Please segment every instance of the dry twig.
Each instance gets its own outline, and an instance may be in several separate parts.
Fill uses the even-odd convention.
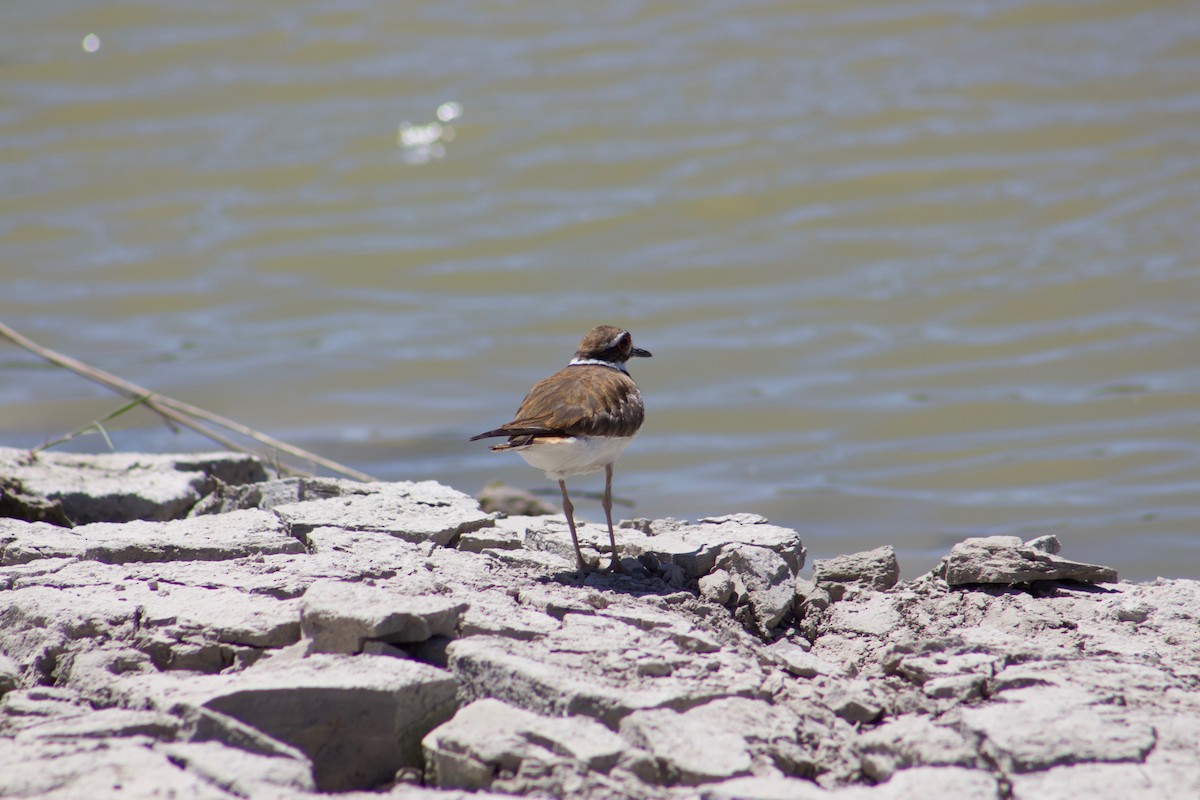
[[[52,363],[59,365],[142,404],[169,420],[189,428],[229,449],[241,452],[254,452],[249,448],[241,446],[227,437],[196,420],[203,420],[256,441],[269,447],[354,479],[368,482],[376,480],[371,476],[311,452],[279,440],[229,419],[176,399],[156,393],[66,355],[37,344],[0,321],[0,336]],[[311,474],[298,469],[280,464],[281,471],[297,474]],[[96,426],[90,423],[82,429]]]

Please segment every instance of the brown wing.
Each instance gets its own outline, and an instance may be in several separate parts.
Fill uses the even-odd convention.
[[[527,437],[591,435],[603,432],[609,435],[630,436],[637,432],[644,418],[644,407],[640,393],[631,377],[617,369],[596,365],[570,366],[535,385],[526,396],[512,421],[496,429],[472,438],[477,439],[493,436]]]

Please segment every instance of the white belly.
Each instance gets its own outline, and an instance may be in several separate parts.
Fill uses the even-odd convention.
[[[544,471],[551,480],[561,480],[568,476],[595,472],[614,462],[634,437],[573,437],[550,440],[541,440],[516,450],[527,463]]]

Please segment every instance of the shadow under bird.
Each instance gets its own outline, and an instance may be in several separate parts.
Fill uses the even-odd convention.
[[[568,366],[534,385],[522,402],[513,420],[495,429],[473,436],[471,441],[492,437],[506,437],[508,442],[492,446],[493,451],[515,451],[531,465],[544,470],[547,477],[558,482],[579,568],[586,568],[579,544],[573,513],[565,482],[567,477],[605,470],[603,505],[612,547],[611,570],[622,571],[617,552],[611,512],[611,488],[614,462],[637,434],[644,420],[644,406],[641,394],[625,365],[631,357],[650,357],[652,353],[634,346],[630,332],[612,325],[598,325],[585,335]]]

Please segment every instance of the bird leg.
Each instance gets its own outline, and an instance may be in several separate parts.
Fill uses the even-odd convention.
[[[563,508],[569,527],[577,559],[578,569],[582,570],[586,568],[585,562],[580,549],[576,531],[576,527],[573,515],[574,508],[568,497],[565,480],[559,480],[563,501]]]
[[[611,490],[613,467],[611,463],[605,466],[606,485],[602,505],[605,512],[611,544],[611,554],[610,571],[617,572],[625,572],[620,560],[616,544],[611,512],[612,507]]]

